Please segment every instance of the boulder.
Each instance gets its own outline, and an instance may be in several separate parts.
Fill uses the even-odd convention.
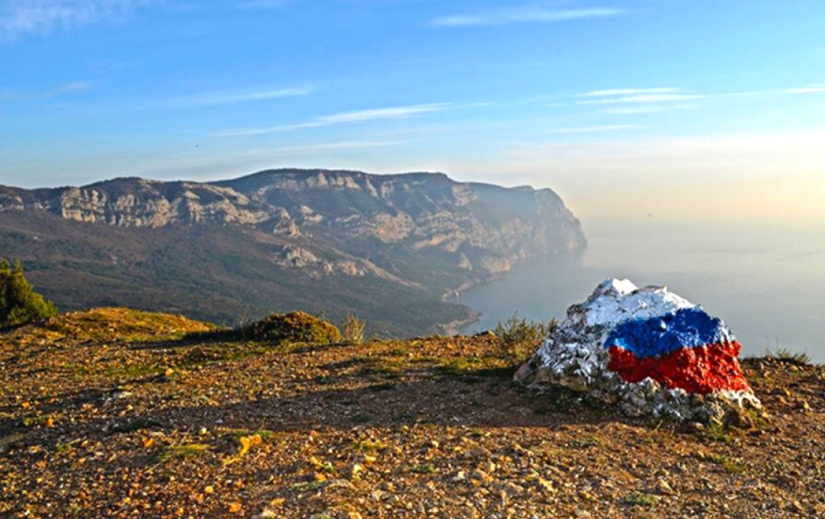
[[[569,307],[565,321],[544,342],[535,355],[516,372],[515,381],[524,385],[540,389],[556,385],[582,392],[597,400],[619,406],[622,411],[633,416],[649,415],[673,418],[682,421],[704,421],[723,418],[727,412],[761,408],[761,404],[752,391],[742,372],[737,358],[743,348],[722,320],[710,315],[702,308],[662,287],[637,288],[631,281],[611,279],[603,282],[585,302]]]

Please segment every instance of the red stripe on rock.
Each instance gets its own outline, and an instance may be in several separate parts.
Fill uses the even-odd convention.
[[[638,383],[648,377],[671,389],[680,388],[690,393],[706,394],[721,390],[746,391],[750,389],[737,359],[742,347],[738,342],[727,342],[697,347],[681,349],[662,356],[638,359],[633,353],[622,348],[614,346],[609,349],[610,357],[608,369],[619,374],[625,382]]]

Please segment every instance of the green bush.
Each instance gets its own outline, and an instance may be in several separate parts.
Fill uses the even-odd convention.
[[[300,343],[325,344],[341,342],[342,338],[340,331],[336,326],[325,320],[300,311],[286,314],[273,314],[262,320],[243,327],[238,331],[242,339],[265,342],[284,343]]]
[[[349,313],[344,323],[344,338],[348,343],[355,344],[363,344],[365,336],[364,332],[366,324],[366,320],[359,319],[356,315]]]
[[[31,284],[26,280],[21,262],[17,261],[12,265],[9,260],[5,259],[0,262],[0,329],[23,325],[38,320],[49,318],[57,313],[57,309],[52,303],[47,301],[39,294],[35,292]]]
[[[555,331],[557,327],[557,321],[553,319],[547,323],[527,321],[526,319],[519,319],[517,311],[506,322],[499,322],[493,331],[496,336],[503,355],[509,360],[515,363],[525,362],[535,351],[548,335]]]

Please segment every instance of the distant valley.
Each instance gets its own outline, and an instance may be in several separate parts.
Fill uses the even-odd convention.
[[[523,259],[578,253],[587,245],[579,222],[553,190],[457,182],[440,173],[376,175],[352,171],[306,170],[269,170],[233,180],[209,183],[121,178],[85,186],[30,190],[0,186],[0,255],[23,260],[36,287],[65,310],[115,305],[185,314],[195,318],[225,323],[260,317],[268,312],[301,309],[340,321],[349,311],[367,319],[372,333],[407,336],[450,331],[474,319],[473,309],[449,302],[451,294],[501,275]]]

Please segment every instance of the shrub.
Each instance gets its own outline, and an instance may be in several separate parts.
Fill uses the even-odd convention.
[[[640,492],[633,492],[624,498],[623,501],[626,504],[631,506],[650,507],[654,506],[657,501],[656,497],[652,495]]]
[[[266,318],[239,329],[240,336],[245,339],[265,342],[326,344],[341,342],[342,338],[340,331],[336,326],[325,320],[300,311],[286,314],[273,314]]]
[[[362,344],[365,338],[364,331],[367,321],[359,319],[356,315],[349,313],[344,323],[344,339],[348,342],[354,344]]]
[[[34,321],[48,318],[57,314],[57,309],[52,303],[47,301],[39,294],[35,292],[31,284],[26,280],[21,262],[17,261],[13,264],[5,258],[0,264],[0,329],[23,325]]]
[[[800,352],[794,352],[786,348],[779,348],[774,352],[769,349],[767,352],[767,357],[778,360],[785,363],[796,365],[802,367],[810,365],[812,361],[811,357],[808,354]]]
[[[517,311],[506,322],[499,322],[494,331],[503,354],[509,360],[520,363],[528,359],[534,352],[546,337],[555,331],[557,327],[557,321],[553,319],[546,323],[529,321],[525,319],[519,319]]]

